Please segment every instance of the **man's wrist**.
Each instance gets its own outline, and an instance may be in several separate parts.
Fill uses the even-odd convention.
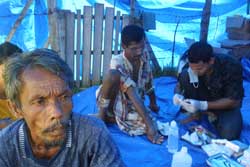
[[[176,105],[181,105],[182,100],[183,102],[184,96],[183,95],[176,93],[175,95],[174,93],[173,100],[173,104]]]
[[[208,109],[208,101],[200,101],[200,110],[204,111]]]

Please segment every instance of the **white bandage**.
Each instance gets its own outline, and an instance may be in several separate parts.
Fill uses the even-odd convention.
[[[100,98],[99,102],[99,106],[103,108],[107,108],[109,106],[110,100],[111,99],[108,99]]]
[[[184,96],[179,94],[175,94],[173,97],[173,104],[176,105],[181,105],[182,100],[183,102]]]

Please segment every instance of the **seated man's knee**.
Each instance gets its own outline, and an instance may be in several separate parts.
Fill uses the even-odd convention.
[[[107,84],[112,86],[112,87],[117,85],[118,86],[120,82],[120,72],[117,70],[112,69],[111,71],[110,69],[106,76],[103,82],[103,84]]]
[[[241,133],[242,127],[242,118],[239,107],[238,109],[237,107],[235,110],[223,112],[221,114],[218,123],[218,131],[221,137],[226,139],[231,140],[239,138]],[[235,121],[232,121],[233,120]]]
[[[109,71],[106,75],[103,81],[102,88],[101,93],[102,91],[102,96],[105,98],[111,99],[115,98],[116,95],[118,90],[119,90],[120,82],[120,75],[119,71],[115,70],[109,70]]]

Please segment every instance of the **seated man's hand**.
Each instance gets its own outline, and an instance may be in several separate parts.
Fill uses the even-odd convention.
[[[152,143],[157,144],[161,144],[163,141],[164,140],[164,136],[160,135],[156,127],[157,126],[149,126],[151,127],[147,127],[147,131],[146,134],[148,138]]]
[[[202,110],[203,111],[208,109],[208,105],[207,101],[201,101],[193,99],[186,99],[182,101],[181,104],[182,108],[184,109],[190,113],[194,113],[198,111],[198,110]]]
[[[158,105],[154,104],[151,104],[148,106],[150,109],[151,110],[154,112],[158,112],[160,108]]]
[[[183,102],[184,96],[179,94],[175,94],[173,97],[173,104],[176,105],[181,105],[182,100]]]

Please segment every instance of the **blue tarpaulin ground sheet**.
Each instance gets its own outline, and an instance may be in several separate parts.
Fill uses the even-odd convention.
[[[241,63],[243,68],[243,78],[248,81],[250,81],[250,57],[244,57],[241,59]]]
[[[166,137],[162,145],[158,145],[150,143],[145,135],[132,137],[122,132],[118,129],[117,125],[111,124],[107,124],[108,128],[112,136],[119,148],[124,161],[128,167],[170,167],[173,154],[172,156],[167,150],[167,139]],[[176,79],[171,77],[161,77],[155,79],[154,82],[158,105],[160,106],[160,110],[159,114],[153,114],[156,118],[162,121],[169,121],[175,119],[177,120],[186,117],[182,114],[178,114],[178,107],[175,107],[172,102],[173,92],[174,87],[176,83]],[[96,113],[97,109],[95,101],[95,91],[97,88],[97,86],[93,86],[79,93],[74,95],[73,99],[74,103],[74,111],[83,114],[87,114]],[[244,124],[240,140],[249,145],[250,143],[250,114],[249,116],[250,108],[250,82],[244,81],[245,96],[243,100],[243,105],[241,110],[243,117]],[[188,151],[191,155],[193,159],[192,167],[202,167],[206,166],[206,160],[208,157],[204,151],[200,147],[194,146],[180,139],[179,149],[182,146],[188,146]],[[180,126],[180,134],[184,134],[185,130],[185,127]],[[145,104],[148,105],[148,99],[146,99]]]

